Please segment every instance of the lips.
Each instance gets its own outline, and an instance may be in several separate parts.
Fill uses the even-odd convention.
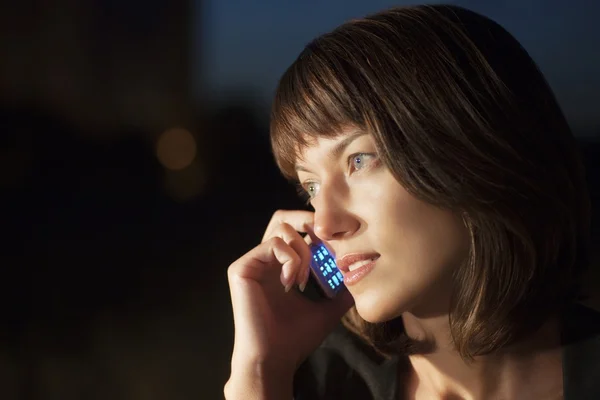
[[[361,254],[355,253],[353,254],[349,254],[336,261],[338,268],[342,271],[344,279],[344,284],[348,287],[355,285],[359,282],[373,270],[380,255],[376,253],[365,253]]]
[[[352,253],[354,254],[349,254],[335,261],[339,270],[343,273],[348,273],[361,267],[361,266],[371,262],[379,258],[380,255],[377,253],[365,253],[361,254],[357,253]]]

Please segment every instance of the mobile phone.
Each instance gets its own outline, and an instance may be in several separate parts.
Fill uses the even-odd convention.
[[[323,243],[309,244],[312,257],[310,264],[310,276],[305,291],[308,297],[313,298],[333,298],[344,288],[343,277],[336,264],[334,256],[328,248]]]

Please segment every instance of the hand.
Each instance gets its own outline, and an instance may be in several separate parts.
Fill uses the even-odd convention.
[[[318,347],[354,302],[346,290],[339,293],[335,299],[321,302],[310,301],[297,292],[289,289],[294,285],[304,288],[309,276],[309,264],[311,257],[309,246],[299,232],[308,234],[308,239],[317,240],[312,231],[314,213],[307,211],[277,211],[273,216],[266,230],[262,243],[233,263],[228,270],[228,276],[234,315],[235,339],[232,360],[232,377],[250,374],[266,375],[260,378],[289,379],[305,358]]]

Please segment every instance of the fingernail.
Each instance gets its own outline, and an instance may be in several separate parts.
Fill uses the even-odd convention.
[[[290,283],[285,286],[285,291],[286,293],[290,291],[293,285],[293,283]]]
[[[304,282],[299,285],[299,290],[302,292],[304,292],[306,286],[306,282]]]
[[[284,282],[288,285],[291,280],[292,276],[291,265],[288,263],[287,263],[281,268],[283,268],[282,273]]]

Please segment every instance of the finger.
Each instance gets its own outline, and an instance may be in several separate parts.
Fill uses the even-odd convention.
[[[279,226],[284,223],[290,225],[296,232],[305,232],[313,225],[314,213],[310,211],[302,210],[278,210],[273,215],[265,231],[262,241],[263,242],[270,239]]]
[[[312,253],[309,252],[309,257],[311,257],[308,262],[308,263],[307,267],[302,269],[299,274],[297,279],[297,283],[301,292],[303,292],[306,287],[307,284],[310,276],[310,262],[312,262]]]
[[[310,272],[310,263],[312,259],[312,254],[309,246],[301,235],[288,224],[283,224],[281,227],[282,238],[295,250],[300,257],[301,261],[293,272],[294,278],[292,284],[296,284],[303,290],[305,285],[304,283],[307,279]],[[288,286],[285,290],[289,290]]]
[[[296,284],[297,284],[300,291],[302,292],[305,290],[310,272],[309,266],[308,268],[301,270],[296,278]]]
[[[306,235],[304,237],[305,242],[309,244],[309,245],[314,243],[315,244],[320,243],[321,241],[316,235],[314,232],[314,223],[311,222],[310,224],[306,224],[305,227],[305,231]]]
[[[309,263],[311,262],[312,256],[310,248],[301,235],[290,225],[286,223],[281,223],[273,232],[274,237],[280,237],[289,245],[293,248],[300,257],[301,261],[298,265],[293,265],[294,269],[291,271],[284,271],[287,275],[293,277],[289,280],[286,279],[287,284],[290,285],[296,284],[301,285],[302,283],[308,275],[309,269]],[[286,291],[288,291],[291,287],[286,285]]]
[[[293,281],[293,273],[302,260],[296,251],[280,237],[274,237],[268,241],[259,245],[243,256],[231,265],[228,270],[228,277],[231,282],[238,278],[247,279],[262,282],[279,274],[282,284],[286,286]]]

